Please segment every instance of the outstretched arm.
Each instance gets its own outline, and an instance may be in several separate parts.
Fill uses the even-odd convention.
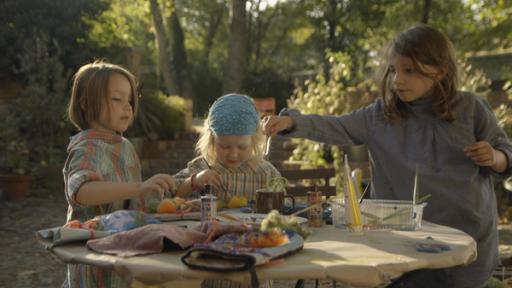
[[[311,114],[305,116],[296,110],[285,110],[280,113],[280,116],[272,116],[264,118],[262,125],[264,132],[268,135],[279,133],[284,136],[299,138],[304,138],[320,142],[342,146],[366,143],[368,139],[369,132],[368,115],[372,113],[372,107],[366,107],[341,116],[327,116]]]
[[[162,196],[165,191],[172,190],[175,185],[175,181],[173,176],[166,174],[157,174],[143,182],[120,182],[92,181],[84,183],[77,192],[74,199],[81,205],[90,206],[115,202],[138,197],[147,193],[158,193]]]

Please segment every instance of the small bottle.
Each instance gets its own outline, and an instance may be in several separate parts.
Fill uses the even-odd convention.
[[[308,211],[308,226],[313,227],[321,227],[323,223],[323,209],[321,205],[317,205],[319,206],[313,208]],[[309,206],[311,206],[320,203],[322,200],[322,192],[320,191],[311,191],[307,193],[308,205]]]
[[[204,190],[204,195],[200,197],[201,201],[201,222],[210,221],[212,221],[216,219],[216,214],[217,210],[216,203],[216,196],[214,196],[211,192],[211,185],[205,185]]]

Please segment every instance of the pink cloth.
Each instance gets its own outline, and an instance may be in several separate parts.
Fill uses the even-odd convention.
[[[198,230],[187,229],[179,226],[166,224],[152,224],[131,230],[117,233],[103,238],[88,240],[86,246],[95,252],[109,254],[125,257],[158,253],[163,252],[166,248],[183,249],[190,247],[196,243],[202,243],[227,233],[234,232],[240,232],[246,230],[246,226],[235,224],[230,224],[215,222],[215,224],[205,223],[200,226]]]
[[[87,242],[87,247],[96,252],[116,255],[125,257],[138,255],[142,255],[162,252],[167,244],[165,240],[169,240],[183,249],[191,246],[195,243],[204,242],[207,238],[207,234],[177,226],[171,225],[151,224],[139,228],[114,234],[100,239],[92,239]]]

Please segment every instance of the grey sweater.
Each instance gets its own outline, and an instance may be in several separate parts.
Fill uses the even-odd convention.
[[[470,265],[450,269],[434,270],[435,275],[427,277],[427,279],[439,279],[425,286],[441,284],[445,287],[479,287],[488,279],[498,263],[497,205],[491,175],[498,175],[488,168],[476,166],[463,152],[464,147],[478,141],[488,141],[494,148],[503,151],[509,160],[507,170],[499,176],[509,176],[512,170],[512,148],[505,133],[497,124],[496,118],[485,100],[470,93],[460,93],[454,115],[456,119],[451,123],[439,119],[432,113],[432,99],[418,99],[405,105],[411,113],[410,117],[397,123],[392,123],[386,120],[383,113],[384,106],[381,99],[366,107],[341,116],[302,115],[297,110],[283,110],[280,115],[290,115],[294,121],[294,128],[281,134],[288,137],[298,137],[341,146],[359,144],[367,144],[371,157],[372,181],[372,194],[374,198],[386,199],[411,200],[416,164],[419,169],[419,181],[418,186],[420,196],[431,194],[423,216],[427,221],[460,229],[473,237],[478,245],[478,259]],[[425,278],[417,281],[426,282]]]

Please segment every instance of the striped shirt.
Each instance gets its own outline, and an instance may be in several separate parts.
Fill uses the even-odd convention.
[[[90,130],[85,130],[72,137],[68,149],[68,156],[63,170],[66,196],[68,203],[67,221],[76,219],[82,222],[93,218],[98,215],[107,214],[124,208],[126,203],[133,208],[137,208],[141,205],[139,200],[120,201],[96,206],[84,206],[76,202],[76,194],[83,183],[93,181],[126,182],[141,182],[141,166],[137,155],[131,143],[122,136]],[[81,265],[68,265],[68,287],[129,287],[129,282],[110,270],[79,264]]]
[[[222,176],[222,181],[223,187],[219,190],[213,191],[216,196],[221,199],[226,200],[234,196],[242,196],[249,200],[255,200],[256,190],[261,189],[266,187],[269,180],[280,175],[278,171],[270,162],[263,160],[256,164],[246,162],[235,168],[228,168],[220,164],[209,165],[203,157],[198,157],[188,163],[187,168],[180,171],[175,176],[178,188],[188,178],[194,173],[198,173],[204,170],[209,169],[216,171]]]

